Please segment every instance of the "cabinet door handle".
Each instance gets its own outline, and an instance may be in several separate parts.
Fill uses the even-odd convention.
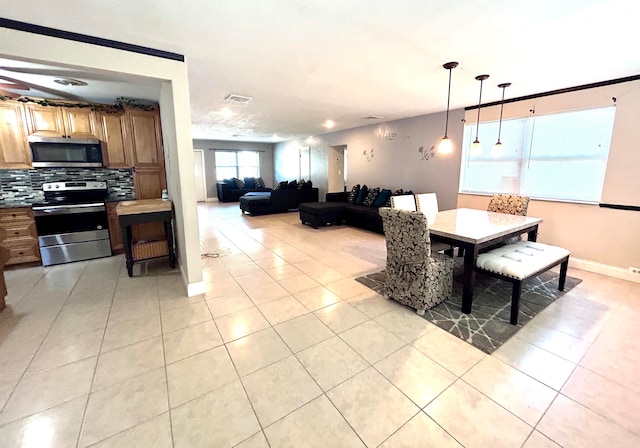
[[[14,232],[15,235],[19,235],[19,232],[17,231]]]
[[[19,255],[23,255],[25,253],[21,251],[20,250]]]
[[[15,218],[16,216],[17,218],[17,214],[13,213],[12,214],[11,216]]]

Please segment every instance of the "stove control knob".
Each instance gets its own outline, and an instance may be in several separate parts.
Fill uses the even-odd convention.
[[[58,189],[59,189],[59,185],[56,185],[55,188]]]
[[[101,230],[102,228],[101,224],[100,226],[99,224],[97,227],[97,230]]]

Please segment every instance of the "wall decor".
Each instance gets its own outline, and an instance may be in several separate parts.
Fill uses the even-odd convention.
[[[423,146],[418,147],[418,151],[421,155],[421,160],[428,160],[435,155],[435,150],[434,152],[435,147],[433,144],[429,149],[425,150]]]
[[[365,158],[367,162],[371,162],[374,156],[374,151],[373,147],[370,151],[364,150],[363,151],[363,155]]]

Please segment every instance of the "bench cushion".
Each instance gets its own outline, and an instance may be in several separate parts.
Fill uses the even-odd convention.
[[[480,269],[516,279],[523,280],[533,275],[547,267],[555,265],[561,260],[570,255],[569,251],[563,248],[534,242],[524,241],[521,241],[500,247],[479,255],[477,259],[476,266]]]

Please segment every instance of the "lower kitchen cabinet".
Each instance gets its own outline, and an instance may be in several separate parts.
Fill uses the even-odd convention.
[[[8,266],[27,263],[41,262],[41,259],[34,218],[32,209],[24,206],[19,208],[14,208],[0,209],[0,245],[5,247],[9,253],[8,259],[4,264]]]

